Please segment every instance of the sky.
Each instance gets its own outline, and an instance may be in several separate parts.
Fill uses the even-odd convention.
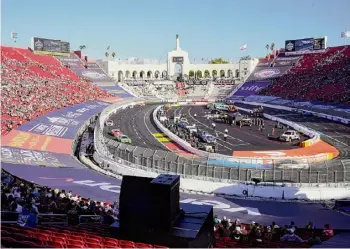
[[[266,55],[266,44],[275,43],[277,48],[284,47],[284,40],[303,38],[328,36],[328,46],[335,46],[345,44],[340,35],[343,30],[350,30],[350,0],[292,0],[288,1],[276,0],[129,0],[103,0],[99,1],[79,0],[58,0],[54,1],[34,0],[1,0],[1,44],[29,48],[31,37],[38,37],[62,40],[70,42],[73,51],[83,44],[87,46],[85,54],[94,59],[103,58],[108,45],[111,52],[115,52],[117,58],[127,58],[132,57],[165,60],[168,52],[174,49],[176,33],[180,35],[180,47],[189,53],[190,59],[215,58],[235,59],[249,54],[254,57],[261,57]],[[19,37],[15,45],[11,38],[11,32],[17,32]],[[240,46],[248,44],[248,48],[245,52],[239,50]]]

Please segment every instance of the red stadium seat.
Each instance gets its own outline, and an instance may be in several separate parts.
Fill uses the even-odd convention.
[[[64,248],[64,244],[59,242],[53,241],[46,241],[46,246],[53,246],[55,248]]]

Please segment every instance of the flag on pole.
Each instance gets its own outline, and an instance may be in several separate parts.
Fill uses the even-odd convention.
[[[110,46],[108,46],[106,50],[109,50],[110,48]]]
[[[350,36],[350,31],[344,31],[346,32],[342,32],[341,35],[342,38],[349,38]]]
[[[240,50],[246,50],[247,48],[247,44],[246,44],[242,46],[241,45]]]

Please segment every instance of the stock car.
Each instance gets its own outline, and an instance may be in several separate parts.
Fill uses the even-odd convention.
[[[279,138],[280,141],[286,142],[290,142],[294,140],[300,140],[300,136],[296,131],[292,130],[288,130],[282,134]]]
[[[132,142],[132,141],[127,135],[121,134],[117,137],[117,141],[123,143],[127,144],[131,144]]]
[[[200,141],[207,143],[216,143],[216,138],[212,135],[204,131],[200,131],[202,132],[199,132],[198,137]]]
[[[121,129],[113,129],[112,128],[111,133],[114,137],[117,137],[122,134],[120,130]]]
[[[113,126],[114,124],[112,120],[107,120],[106,122],[106,126]]]

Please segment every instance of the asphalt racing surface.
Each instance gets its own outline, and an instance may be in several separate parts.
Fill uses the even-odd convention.
[[[333,142],[338,148],[342,148],[343,156],[344,159],[350,159],[350,126],[343,124],[334,122],[326,119],[313,116],[306,116],[298,113],[282,110],[273,109],[273,108],[264,107],[265,113],[285,119],[294,122],[298,123],[321,133],[328,141],[326,142]],[[255,108],[255,106],[246,104],[235,103],[236,106],[251,109]]]
[[[229,219],[233,220],[238,218],[243,222],[249,223],[253,221],[266,225],[270,225],[273,221],[282,226],[294,221],[298,227],[302,227],[306,225],[308,221],[313,221],[315,226],[321,228],[327,223],[331,224],[333,228],[342,229],[350,229],[350,216],[327,209],[320,204],[293,203],[285,202],[264,201],[237,199],[180,193],[180,201],[199,205],[204,204],[214,206],[214,214],[220,217],[225,216]],[[17,176],[28,181],[32,181],[43,186],[47,186],[53,188],[64,189],[67,191],[72,190],[73,194],[77,194],[96,201],[111,202],[118,201],[119,197],[121,180],[109,177],[87,168],[84,169],[44,167],[2,163],[4,169]],[[142,204],[140,199],[140,206]]]
[[[216,127],[215,132],[212,128],[213,120],[207,118],[211,111],[204,106],[180,106],[175,108],[173,107],[169,112],[170,116],[174,114],[185,114],[190,124],[195,124],[198,129],[207,131],[209,133],[217,137],[218,145],[218,151],[220,154],[231,155],[232,157],[233,151],[251,151],[274,150],[284,150],[288,149],[299,148],[298,141],[287,143],[268,139],[268,134],[272,135],[272,129],[276,124],[276,122],[264,119],[265,128],[261,131],[259,131],[259,126],[253,125],[252,127],[246,126],[241,127],[237,126],[232,126],[222,123],[215,123]],[[274,137],[283,133],[287,128],[283,129],[275,129]],[[224,141],[224,132],[226,128],[228,131],[228,136],[227,141]],[[307,137],[302,137],[302,141]]]
[[[159,105],[147,105],[143,106],[136,106],[119,111],[110,118],[115,125],[105,128],[105,135],[111,138],[113,137],[109,134],[112,129],[120,129],[122,133],[127,135],[132,141],[132,146],[138,146],[155,150],[166,150],[168,149],[161,144],[153,134],[160,132],[156,127],[152,120],[152,111]]]

